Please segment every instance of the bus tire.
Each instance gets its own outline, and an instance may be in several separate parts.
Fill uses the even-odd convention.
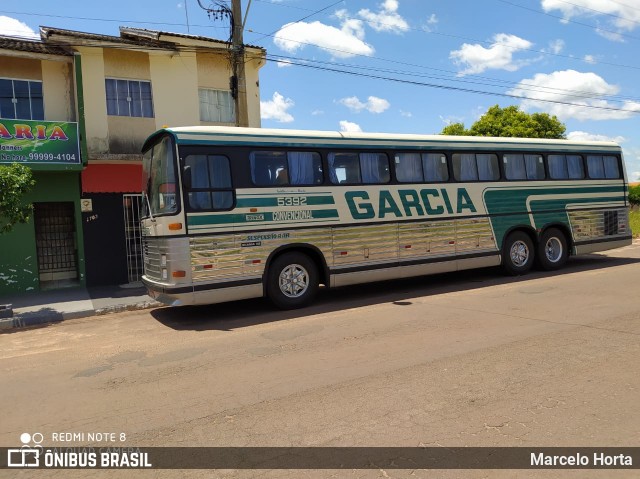
[[[538,246],[537,257],[538,264],[541,269],[548,271],[556,270],[564,266],[568,258],[568,247],[566,238],[563,232],[556,228],[549,228],[541,234]]]
[[[502,266],[506,273],[513,276],[525,274],[530,271],[534,262],[535,252],[533,242],[527,233],[520,231],[515,231],[508,235],[503,244],[502,259]]]
[[[274,305],[281,309],[286,310],[300,308],[308,305],[313,301],[319,286],[319,276],[317,266],[309,256],[299,252],[290,252],[277,257],[270,266],[268,271],[266,289],[267,296]]]

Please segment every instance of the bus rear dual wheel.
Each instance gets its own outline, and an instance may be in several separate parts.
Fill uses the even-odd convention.
[[[548,271],[559,269],[566,263],[568,256],[567,240],[563,232],[556,228],[549,228],[542,233],[536,247],[528,234],[522,231],[512,232],[506,239],[503,248],[503,267],[508,274],[515,275],[521,275],[530,271],[535,262],[542,269]]]
[[[301,308],[310,304],[315,297],[319,286],[319,276],[318,269],[314,261],[308,256],[299,252],[283,253],[273,261],[269,268],[266,280],[266,293],[271,302],[279,308],[285,310]]]

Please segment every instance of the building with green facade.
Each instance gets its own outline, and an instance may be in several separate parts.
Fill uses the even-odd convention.
[[[75,87],[75,62],[73,52],[35,42],[0,38],[0,60],[3,66],[0,76],[0,166],[15,163],[26,165],[33,171],[36,186],[24,199],[34,207],[29,223],[16,225],[9,233],[0,234],[0,296],[72,285],[85,285],[85,266],[81,206],[80,202],[81,190],[80,178],[84,159],[81,153],[80,132],[77,115],[78,93]]]

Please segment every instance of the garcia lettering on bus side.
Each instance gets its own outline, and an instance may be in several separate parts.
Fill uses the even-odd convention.
[[[345,198],[351,214],[354,219],[393,218],[399,218],[417,216],[435,216],[449,214],[475,213],[476,209],[470,196],[465,188],[458,188],[455,197],[451,196],[447,189],[426,188],[421,190],[409,189],[402,189],[395,191],[381,190],[377,200],[370,198],[368,191],[350,191],[345,193]]]

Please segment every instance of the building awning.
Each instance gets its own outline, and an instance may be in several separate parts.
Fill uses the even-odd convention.
[[[90,164],[82,172],[82,189],[83,193],[140,193],[142,190],[142,165],[138,164]]]

